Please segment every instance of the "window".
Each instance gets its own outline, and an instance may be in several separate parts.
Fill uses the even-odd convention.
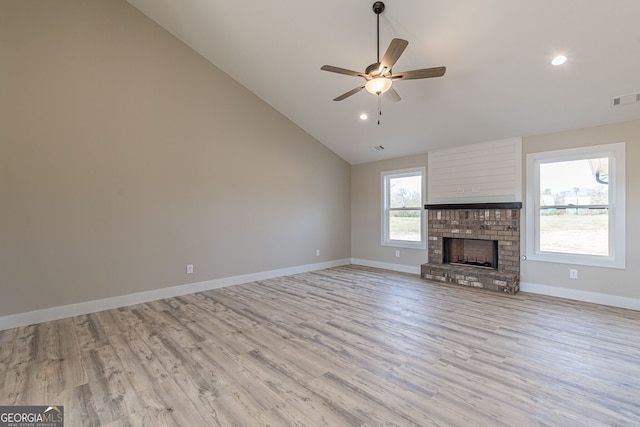
[[[619,268],[625,268],[625,143],[598,146],[531,154],[527,155],[527,258],[534,260]]]
[[[422,249],[426,249],[426,231],[423,205],[424,183],[426,168],[407,169],[398,171],[382,172],[382,193],[383,197],[382,218],[382,245]]]

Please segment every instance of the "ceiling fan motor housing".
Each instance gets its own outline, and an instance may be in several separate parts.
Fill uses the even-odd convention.
[[[370,65],[366,68],[365,73],[366,74],[372,77],[376,76],[379,74],[380,68],[380,62],[378,62]]]

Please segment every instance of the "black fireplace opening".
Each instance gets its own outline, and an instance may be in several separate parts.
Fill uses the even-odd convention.
[[[493,269],[498,269],[498,241],[494,240],[451,238],[444,237],[443,246],[443,264],[457,264],[481,267]]]

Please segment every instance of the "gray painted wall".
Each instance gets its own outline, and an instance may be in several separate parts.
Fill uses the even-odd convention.
[[[351,225],[352,247],[352,258],[380,263],[393,264],[402,269],[405,265],[408,271],[419,272],[419,266],[427,261],[427,250],[410,249],[381,246],[381,206],[382,202],[381,183],[381,172],[427,166],[427,154],[411,156],[355,165],[351,166],[351,206],[352,218]],[[395,256],[395,250],[400,250],[400,258]],[[428,196],[424,193],[423,197],[425,204]]]
[[[1,283],[0,316],[213,279],[348,258],[350,254],[350,165],[124,1],[53,0],[0,2],[0,91],[2,98],[0,201]],[[185,264],[195,264],[195,275],[185,275]]]

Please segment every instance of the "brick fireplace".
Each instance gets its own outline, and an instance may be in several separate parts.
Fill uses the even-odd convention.
[[[421,275],[423,279],[485,289],[513,295],[519,291],[520,255],[520,217],[521,203],[484,203],[480,204],[425,205],[428,210],[428,263],[421,265]]]

